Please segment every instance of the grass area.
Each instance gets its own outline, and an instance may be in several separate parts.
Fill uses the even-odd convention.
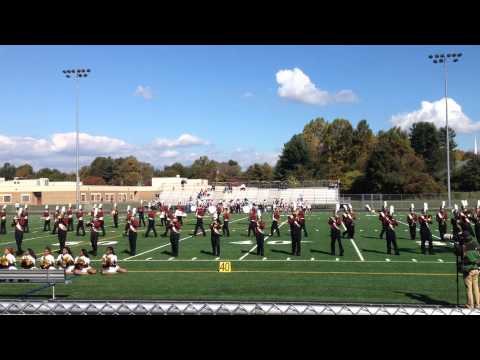
[[[330,255],[330,241],[327,220],[329,213],[315,212],[307,215],[307,228],[310,236],[302,238],[302,255],[297,257],[291,255],[290,237],[287,223],[281,227],[281,235],[266,239],[265,258],[257,257],[254,253],[255,237],[247,237],[247,220],[244,215],[235,215],[230,223],[231,236],[221,238],[221,256],[218,260],[211,254],[210,235],[193,237],[194,217],[189,215],[182,231],[179,257],[174,259],[170,255],[169,239],[160,236],[164,229],[157,224],[158,237],[143,238],[143,227],[138,235],[137,254],[134,258],[124,252],[128,247],[128,239],[122,236],[124,222],[122,220],[118,229],[112,228],[110,217],[106,218],[107,235],[100,239],[99,256],[94,259],[94,266],[99,267],[99,259],[106,245],[114,245],[122,265],[130,271],[126,274],[105,277],[100,275],[73,277],[71,284],[56,287],[57,298],[72,299],[136,299],[179,300],[308,301],[435,304],[456,304],[456,288],[455,257],[450,249],[438,244],[435,255],[422,255],[418,243],[409,239],[408,227],[402,223],[397,229],[397,239],[400,250],[400,256],[390,256],[386,254],[386,241],[379,238],[380,225],[377,217],[363,212],[358,214],[355,240],[343,239],[346,254],[342,257]],[[56,236],[42,231],[42,223],[39,217],[30,215],[31,233],[25,235],[23,248],[31,247],[38,253],[47,245],[54,248],[58,246]],[[31,285],[1,285],[0,298],[16,298],[35,288]],[[90,246],[89,235],[78,237],[69,231],[67,239],[76,256],[80,248]],[[0,235],[0,246],[15,245],[11,228],[8,235]],[[218,272],[218,261],[232,261],[232,273]],[[48,296],[51,290],[45,289],[30,296],[41,297]],[[461,302],[465,301],[464,287],[460,281]],[[406,214],[396,214],[399,220],[406,221]],[[269,228],[271,215],[267,213],[266,218]],[[434,235],[438,234],[434,224]]]

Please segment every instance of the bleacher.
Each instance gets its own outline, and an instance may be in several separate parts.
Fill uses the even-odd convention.
[[[284,202],[294,202],[301,198],[308,203],[312,205],[328,205],[337,203],[340,198],[338,188],[319,187],[305,188],[292,188],[288,189],[248,187],[244,190],[241,190],[240,187],[233,187],[231,192],[225,192],[223,187],[216,187],[214,191],[209,191],[209,198],[216,202],[221,201],[226,201],[240,199],[247,199],[253,202],[262,202],[265,200],[270,203],[277,199],[283,199]],[[167,190],[160,192],[158,199],[164,203],[171,204],[175,204],[179,202],[187,202],[190,198],[195,201],[199,192],[203,189],[188,187],[183,189]]]

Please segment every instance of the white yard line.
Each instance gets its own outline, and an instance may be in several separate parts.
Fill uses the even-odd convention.
[[[365,260],[355,242],[354,239],[351,238],[350,240],[357,253],[357,254],[361,261],[365,261]]]
[[[402,222],[404,221],[397,220],[397,222],[398,222],[407,226],[408,226],[408,223]],[[432,233],[432,237],[434,237],[440,240],[441,240],[441,238],[433,234]],[[417,229],[418,233],[420,230],[421,229]]]
[[[247,253],[241,256],[238,260],[240,260],[240,261],[244,259],[253,251],[257,248],[257,245],[254,245]],[[279,228],[283,226],[283,225],[288,222],[286,221],[282,223],[279,226]],[[264,238],[264,242],[265,241],[271,236],[267,236]]]
[[[436,261],[413,261],[416,259],[408,260],[394,260],[386,259],[384,260],[367,260],[363,261],[355,260],[341,260],[341,263],[355,263],[359,264],[376,263],[405,263],[430,264],[434,264],[438,265],[443,264],[455,264],[455,261],[446,261],[442,262]],[[323,259],[317,259],[313,260],[309,259],[292,259],[288,260],[284,259],[268,259],[262,260],[264,259],[255,259],[243,260],[242,262],[300,262],[340,262],[340,258],[335,258],[335,260]],[[118,261],[131,262],[168,262],[168,259],[154,259],[150,260],[142,259],[125,260],[126,259]],[[176,259],[175,262],[218,262],[214,259],[199,259],[195,260],[185,259]],[[223,261],[238,262],[242,260],[236,259],[223,259]],[[99,259],[91,260],[92,261],[102,261]]]
[[[129,260],[136,257],[152,252],[170,245],[170,242],[167,243],[162,245],[146,251],[140,253],[133,256],[128,257],[121,260]],[[179,242],[180,242],[193,237],[193,235],[190,235],[190,236],[180,239]],[[231,223],[247,219],[247,217],[245,217],[243,218],[231,221]],[[209,229],[205,231],[208,232],[211,230]]]
[[[25,238],[22,241],[22,243],[33,240],[38,239],[54,236],[57,237],[57,235],[55,234],[51,234],[47,235],[38,237],[30,238],[25,239]],[[8,242],[0,243],[0,245],[2,245],[15,244],[16,242],[15,241],[12,241]],[[23,236],[25,237],[25,235]]]

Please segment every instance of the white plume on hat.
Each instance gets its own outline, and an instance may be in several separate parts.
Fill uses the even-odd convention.
[[[442,201],[441,209],[444,209],[445,207],[445,203],[446,205],[445,201]]]
[[[477,200],[477,208],[480,208],[480,200]]]
[[[99,209],[102,209],[103,208],[103,204],[99,204]]]
[[[16,210],[17,209],[20,207],[19,203],[16,203],[15,206]]]
[[[414,211],[415,208],[413,203],[411,203],[410,206],[410,211]]]
[[[367,204],[366,203],[365,207],[367,211],[372,212],[372,211],[371,207]]]
[[[55,210],[58,211],[59,209],[59,205],[56,205]]]
[[[127,212],[131,210],[131,206],[129,204],[127,207]]]
[[[348,204],[348,207],[351,212],[353,209],[352,205],[350,204]]]
[[[390,210],[389,208],[390,215],[393,215],[394,211],[394,206],[392,205],[390,205]]]
[[[385,208],[387,208],[387,201],[384,201],[383,206]]]
[[[81,205],[79,205],[79,210],[82,210],[83,206]]]
[[[453,213],[457,213],[459,209],[458,205],[456,204],[454,204],[454,207],[452,211]]]
[[[28,207],[28,204],[26,204],[24,208],[25,209],[29,208]]]
[[[70,202],[68,205],[69,208],[72,208],[72,204]]]
[[[61,213],[64,214],[66,210],[64,205],[61,210]]]
[[[135,209],[134,207],[132,210],[132,216],[136,216],[135,215],[137,211],[136,207]]]
[[[45,205],[45,210],[48,210],[49,206],[47,205]]]
[[[117,203],[114,203],[113,207],[116,208],[117,208]]]
[[[428,203],[424,203],[423,207],[423,211],[426,212],[428,211]]]
[[[338,203],[336,203],[335,210],[335,214],[337,214],[340,209],[340,204]]]
[[[17,215],[18,213],[18,217],[22,217],[21,216],[23,212],[23,209],[22,208],[18,208]]]
[[[4,211],[7,207],[7,205],[3,205],[2,209],[3,208]]]
[[[98,209],[96,207],[94,210],[94,217],[97,217],[98,213]]]

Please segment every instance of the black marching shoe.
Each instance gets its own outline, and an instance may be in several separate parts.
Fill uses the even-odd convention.
[[[396,250],[395,255],[399,256],[397,255],[400,255],[399,251],[397,251]]]
[[[429,248],[428,252],[430,256],[431,255],[435,255],[435,253],[433,249],[434,248]]]
[[[426,250],[427,249],[423,248],[422,247],[421,252],[423,255],[426,255]]]
[[[340,256],[344,256],[344,252],[342,252],[344,251],[340,252]]]

